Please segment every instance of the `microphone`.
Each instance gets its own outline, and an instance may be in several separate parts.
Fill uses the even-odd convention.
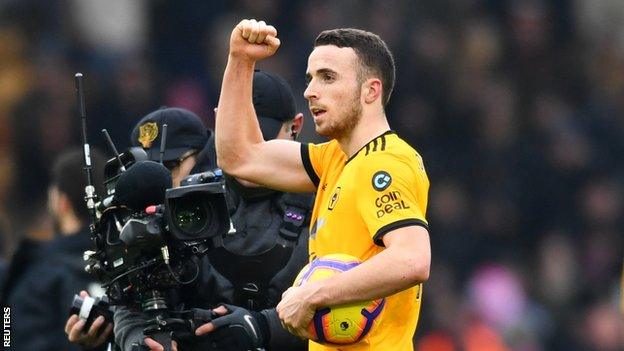
[[[170,171],[162,164],[152,161],[139,161],[134,164],[125,172],[121,174],[116,184],[114,200],[118,205],[124,205],[134,211],[144,211],[148,206],[161,204],[164,202],[166,190],[172,187],[172,179]]]

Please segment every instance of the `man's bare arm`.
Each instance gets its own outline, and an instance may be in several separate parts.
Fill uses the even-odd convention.
[[[318,282],[318,290],[311,302],[317,307],[337,305],[359,301],[365,301],[391,295],[422,282],[428,281],[431,257],[428,231],[420,226],[408,226],[388,232],[383,239],[386,249],[355,268],[330,278]]]
[[[263,21],[243,20],[234,29],[231,35],[229,56],[223,79],[220,98],[216,118],[215,135],[218,165],[227,173],[233,176],[280,190],[289,191],[314,191],[315,187],[305,170],[301,157],[300,144],[294,141],[278,140],[264,141],[258,123],[252,101],[252,89],[253,73],[256,61],[272,56],[280,45],[275,28],[267,25]]]
[[[378,298],[391,295],[422,282],[428,281],[431,257],[429,237],[428,231],[424,227],[418,226],[408,226],[388,232],[383,238],[386,249],[355,268],[322,282],[327,286],[321,286],[320,293],[313,302],[318,307],[328,305],[335,305]]]
[[[375,299],[391,295],[420,283],[428,280],[431,256],[428,230],[419,226],[410,226],[397,229],[387,233],[383,239],[386,249],[353,269],[323,280],[288,289],[282,296],[282,300],[276,308],[280,318],[293,334],[305,338],[311,337],[307,327],[316,309],[322,307]]]

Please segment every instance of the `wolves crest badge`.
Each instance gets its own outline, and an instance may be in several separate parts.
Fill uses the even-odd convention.
[[[158,127],[156,122],[149,122],[144,124],[139,127],[139,137],[138,139],[141,144],[143,148],[150,148],[153,142],[156,138],[158,134]]]

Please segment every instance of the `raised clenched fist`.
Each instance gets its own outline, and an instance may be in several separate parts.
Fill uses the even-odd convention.
[[[230,39],[230,56],[238,58],[247,59],[253,61],[257,61],[273,55],[280,45],[280,41],[277,37],[277,31],[275,27],[267,24],[263,21],[252,20],[242,20],[233,30]]]

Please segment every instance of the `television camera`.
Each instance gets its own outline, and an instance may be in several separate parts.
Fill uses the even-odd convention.
[[[171,175],[168,169],[161,164],[166,140],[166,124],[163,128],[160,148],[161,162],[148,161],[145,150],[136,147],[119,154],[106,131],[103,132],[115,156],[107,162],[104,173],[106,194],[100,199],[91,183],[91,166],[89,146],[86,135],[86,121],[82,83],[82,76],[79,72],[76,76],[76,87],[79,113],[81,117],[87,182],[85,199],[92,217],[91,232],[94,250],[85,252],[86,271],[98,278],[107,295],[101,299],[75,297],[72,312],[92,322],[99,313],[109,321],[113,320],[108,305],[120,305],[140,310],[149,317],[144,329],[144,334],[153,338],[168,350],[172,336],[179,338],[190,337],[198,326],[211,320],[212,316],[207,312],[199,310],[175,310],[168,298],[172,291],[195,281],[200,271],[199,258],[213,247],[213,239],[229,232],[230,222],[225,197],[223,176],[220,170],[211,171],[189,176],[182,180],[180,187],[172,188]],[[135,349],[142,349],[138,344]]]

